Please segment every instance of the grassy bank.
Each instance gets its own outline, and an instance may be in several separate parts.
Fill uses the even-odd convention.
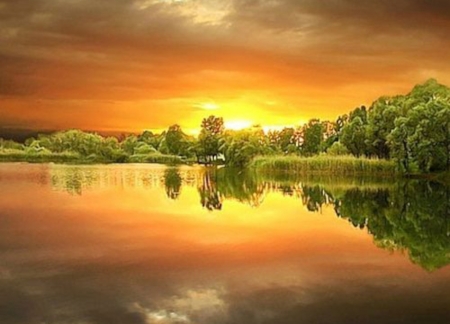
[[[375,159],[359,158],[351,156],[330,156],[321,155],[312,157],[286,156],[270,156],[256,157],[250,164],[250,168],[263,171],[282,171],[293,172],[301,174],[312,174],[316,173],[327,174],[347,175],[358,174],[383,174],[392,175],[397,173],[395,163],[391,161]]]
[[[18,162],[41,163],[46,163],[50,162],[59,163],[82,163],[83,159],[77,154],[68,152],[60,153],[46,153],[48,152],[30,154],[20,150],[9,150],[7,151],[0,151],[0,162]]]
[[[6,150],[0,150],[0,162],[17,162],[40,163],[47,163],[76,164],[97,164],[120,163],[142,163],[175,164],[180,164],[185,162],[180,157],[171,155],[155,154],[147,154],[133,155],[128,157],[120,156],[116,159],[97,155],[82,156],[77,153],[69,152],[55,153],[46,151],[40,152],[34,152],[32,153],[21,150],[15,150],[10,149]]]

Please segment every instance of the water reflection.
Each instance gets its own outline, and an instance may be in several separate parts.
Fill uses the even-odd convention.
[[[412,261],[429,270],[433,270],[444,266],[450,263],[450,189],[441,184],[433,182],[409,181],[400,183],[389,190],[382,190],[378,189],[366,190],[353,189],[347,191],[335,201],[335,209],[338,216],[348,219],[355,226],[366,229],[372,234],[377,245],[387,249],[407,251]]]
[[[0,165],[0,324],[54,324],[114,324],[193,323],[197,324],[328,323],[448,323],[450,298],[449,237],[449,188],[440,183],[359,178],[297,178],[285,175],[263,175],[235,170],[131,165],[111,166],[92,166],[22,165]]]
[[[182,183],[182,179],[179,171],[175,168],[169,168],[164,171],[164,184],[166,192],[168,198],[175,200],[178,198],[181,192]]]
[[[352,178],[299,178],[285,174],[265,175],[240,170],[207,168],[203,169],[175,168],[160,168],[150,171],[131,168],[111,171],[94,169],[87,167],[56,167],[51,169],[52,184],[55,189],[64,190],[71,194],[81,195],[84,191],[97,187],[127,184],[132,187],[157,188],[163,184],[168,198],[176,200],[180,196],[183,185],[197,187],[201,206],[210,211],[220,211],[227,200],[235,200],[253,207],[259,207],[270,192],[280,192],[284,195],[301,200],[303,206],[310,212],[320,212],[324,206],[332,206],[337,216],[348,220],[353,226],[365,229],[372,235],[377,246],[390,250],[406,251],[413,262],[429,270],[437,269],[450,263],[450,188],[441,183],[415,180],[404,180],[393,183],[382,179]]]
[[[206,170],[203,174],[201,183],[198,186],[198,190],[200,197],[201,205],[205,208],[211,211],[216,210],[222,210],[222,196],[218,188],[217,182],[217,178],[215,172],[210,170]]]

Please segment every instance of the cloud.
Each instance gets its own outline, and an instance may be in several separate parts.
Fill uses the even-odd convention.
[[[300,48],[316,51],[332,59],[337,54],[343,53],[352,58],[354,54],[386,54],[378,56],[382,60],[390,59],[384,55],[397,51],[414,48],[422,51],[427,45],[435,43],[448,43],[446,32],[450,26],[449,2],[445,1],[402,0],[394,2],[388,1],[377,1],[337,0],[324,2],[309,0],[283,0],[273,1],[251,0],[234,0],[234,10],[227,16],[234,26],[245,27],[255,30],[271,32],[278,35],[286,33],[292,42]]]
[[[150,127],[160,127],[168,118],[183,115],[184,125],[199,124],[186,121],[197,117],[196,108],[178,114],[179,107],[156,104],[163,101],[167,103],[178,97],[194,102],[200,98],[210,98],[218,103],[225,97],[234,101],[243,96],[253,95],[272,96],[293,108],[286,110],[279,107],[277,114],[293,120],[292,111],[310,119],[314,111],[323,111],[322,115],[331,118],[367,100],[373,100],[373,90],[389,92],[405,90],[429,77],[435,77],[442,82],[449,82],[448,49],[450,45],[447,35],[450,25],[449,2],[444,0],[426,1],[422,0],[376,1],[336,0],[324,2],[309,0],[239,0],[217,1],[196,0],[174,1],[139,0],[132,1],[44,0],[0,1],[0,97],[2,101],[3,124],[36,125],[33,118],[26,118],[27,113],[33,114],[37,100],[53,103],[42,109],[37,124],[53,125],[68,118],[67,101],[77,102],[83,118],[72,119],[74,128],[94,120],[99,127],[141,128],[142,116]],[[98,116],[109,108],[105,101],[128,107],[119,111],[112,109],[108,120],[116,120],[115,124],[104,125]],[[128,122],[128,110],[137,111],[139,117]],[[17,99],[25,116],[16,116]],[[334,105],[323,99],[331,93],[334,98]],[[155,104],[142,109],[142,103],[150,101]],[[353,85],[360,90],[349,92]],[[127,120],[124,126],[116,121]],[[311,108],[307,102],[316,102]],[[274,116],[264,115],[268,120]]]

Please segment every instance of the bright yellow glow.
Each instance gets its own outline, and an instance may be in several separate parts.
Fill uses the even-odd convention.
[[[264,132],[267,133],[270,131],[281,131],[283,128],[288,127],[295,127],[292,125],[263,125],[262,127]]]
[[[225,120],[224,125],[226,129],[235,130],[240,130],[251,127],[253,123],[251,121],[245,120],[232,120],[230,121],[226,121]]]
[[[219,109],[219,106],[217,104],[210,102],[206,102],[208,103],[202,103],[198,105],[201,108],[205,110],[215,110]]]

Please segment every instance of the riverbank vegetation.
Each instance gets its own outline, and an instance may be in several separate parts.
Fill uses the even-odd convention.
[[[310,157],[289,156],[257,157],[248,165],[252,168],[267,171],[274,171],[281,170],[299,173],[326,173],[346,175],[361,174],[376,174],[380,175],[387,174],[395,174],[397,170],[395,163],[392,161],[380,159],[357,158],[350,155],[340,156],[317,155]]]
[[[200,133],[197,138],[184,133],[180,126],[175,124],[159,135],[146,130],[143,134],[117,137],[103,137],[98,134],[76,130],[63,131],[28,139],[23,143],[0,139],[0,161],[54,162],[69,163],[159,163],[174,164],[186,162],[198,162],[206,164],[222,163],[235,167],[251,166],[264,169],[278,169],[300,172],[324,171],[334,173],[391,173],[398,171],[410,174],[446,171],[450,171],[450,88],[431,80],[416,86],[406,95],[378,98],[370,107],[360,106],[333,121],[310,120],[304,125],[265,132],[259,124],[243,130],[227,130],[221,117],[211,116],[202,120]]]

